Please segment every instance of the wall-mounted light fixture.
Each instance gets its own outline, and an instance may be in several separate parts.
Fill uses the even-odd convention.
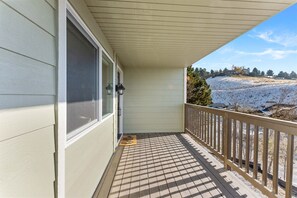
[[[123,84],[119,83],[120,84],[116,85],[116,91],[117,91],[119,95],[123,95],[124,94],[125,86],[124,88]]]
[[[108,95],[112,95],[113,89],[113,87],[111,83],[110,82],[106,88],[107,92]]]

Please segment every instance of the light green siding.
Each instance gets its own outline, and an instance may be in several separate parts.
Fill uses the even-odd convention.
[[[72,198],[91,197],[93,194],[103,174],[112,155],[113,151],[113,131],[114,121],[113,116],[103,122],[95,129],[71,145],[66,149],[66,165],[65,169],[66,173],[66,197]]]
[[[55,177],[54,173],[53,158],[54,148],[53,128],[52,126],[46,127],[21,136],[15,137],[11,139],[0,143],[0,197],[48,197],[54,197],[54,189],[53,191]]]
[[[5,0],[0,2],[0,96],[0,193],[0,197],[53,197],[55,176],[54,157],[55,148],[54,139],[54,126],[55,122],[54,111],[55,94],[56,50],[56,9],[46,1],[39,0],[29,1],[23,1]]]
[[[183,124],[184,82],[184,70],[181,68],[173,69],[175,68],[132,68],[126,67],[124,75],[124,82],[126,89],[124,96],[124,133],[158,132],[183,132]]]
[[[66,176],[65,185],[66,197],[72,198],[91,197],[96,189],[112,155],[114,150],[114,117],[112,116],[102,121],[99,126],[76,141],[66,148],[66,165],[65,170]],[[113,52],[104,36],[84,2],[79,0],[70,0],[70,2],[73,7],[93,34],[112,58]]]

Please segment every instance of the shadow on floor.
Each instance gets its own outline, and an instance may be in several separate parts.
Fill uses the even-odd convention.
[[[152,133],[150,134],[143,134],[137,135],[137,145],[125,147],[110,191],[109,197],[197,197],[248,197],[243,193],[239,193],[241,189],[231,186],[232,182],[227,182],[224,176],[219,175],[225,171],[223,168],[214,166],[207,156],[211,154],[199,150],[199,145],[195,142],[186,134],[174,133],[175,134]]]

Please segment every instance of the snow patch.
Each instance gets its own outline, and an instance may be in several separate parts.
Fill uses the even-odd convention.
[[[212,91],[212,95],[213,103],[223,103],[227,105],[234,105],[236,104],[243,108],[248,108],[260,110],[264,108],[267,102],[276,101],[274,102],[279,103],[297,105],[297,80],[282,80],[266,78],[246,77],[218,77],[214,78],[208,78],[207,83],[209,84]]]

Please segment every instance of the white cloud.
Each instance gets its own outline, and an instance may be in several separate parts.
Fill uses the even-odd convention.
[[[249,55],[260,56],[264,56],[268,55],[272,57],[274,59],[282,59],[288,56],[289,55],[293,54],[297,54],[297,50],[279,50],[267,49],[267,50],[260,52],[252,52],[236,51],[236,52],[241,55]]]
[[[265,32],[259,33],[255,36],[265,41],[270,43],[274,43],[287,47],[293,47],[297,46],[297,34],[291,33],[287,33],[277,34],[272,31],[269,31]]]
[[[233,48],[228,46],[224,46],[223,48],[219,49],[219,51],[217,51],[221,54],[224,54],[233,52],[235,50]]]

